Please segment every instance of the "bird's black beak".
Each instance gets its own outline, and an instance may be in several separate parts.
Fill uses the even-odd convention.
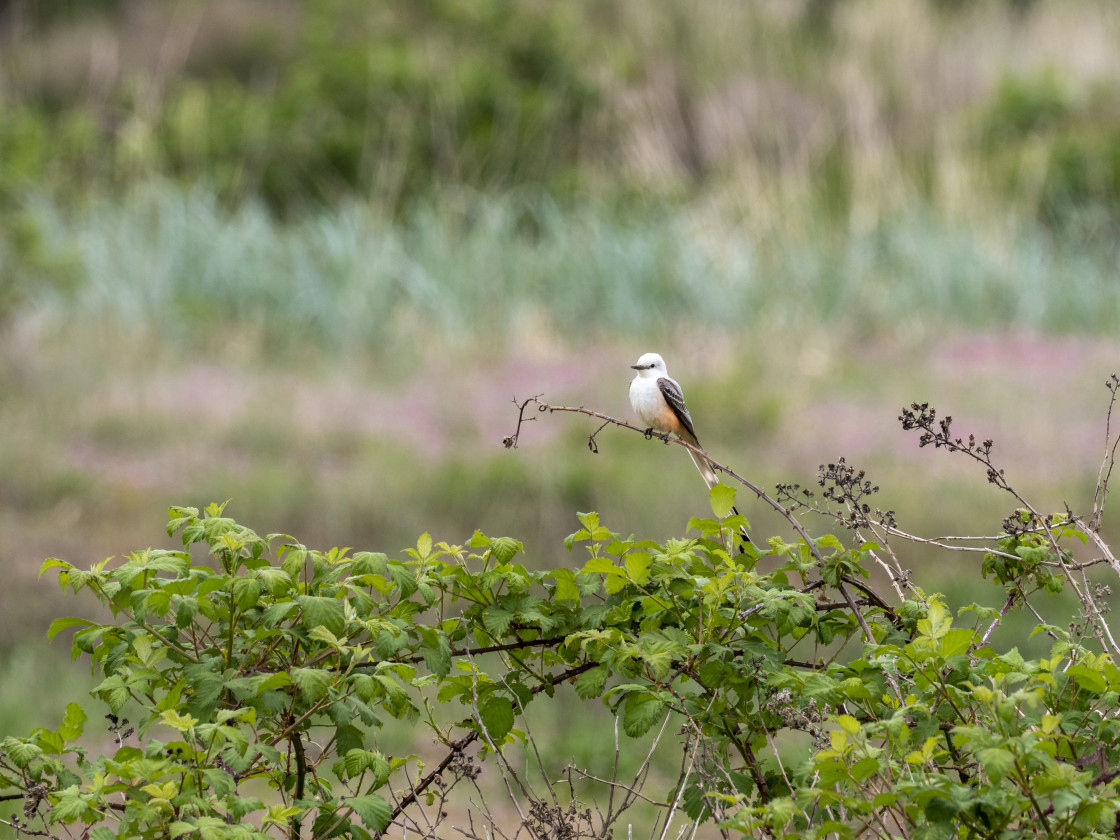
[[[646,369],[646,366],[642,365],[632,365],[631,368],[635,370],[641,370]]]

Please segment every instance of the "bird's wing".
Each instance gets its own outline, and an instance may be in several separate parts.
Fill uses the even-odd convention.
[[[667,377],[658,377],[657,383],[666,402],[682,426],[691,438],[689,442],[696,446],[700,445],[695,433],[689,412],[686,407],[682,392],[678,384],[673,380]]]

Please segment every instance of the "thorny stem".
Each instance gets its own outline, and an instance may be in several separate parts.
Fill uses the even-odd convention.
[[[1111,420],[1120,388],[1120,376],[1112,374],[1106,385],[1110,390],[1111,396],[1105,422],[1105,454],[1098,474],[1098,478],[1093,501],[1093,512],[1090,519],[1090,530],[1094,533],[1098,532],[1100,527],[1107,494],[1108,483],[1116,461],[1117,446],[1120,445],[1120,434],[1115,441],[1111,441]]]
[[[989,482],[1012,495],[1029,515],[1032,523],[1037,523],[1049,546],[1057,557],[1062,557],[1063,553],[1049,519],[1043,516],[1006,480],[1003,470],[997,468],[991,458],[993,443],[990,439],[978,444],[973,434],[966,441],[960,437],[953,437],[951,430],[952,416],[947,416],[935,425],[936,411],[926,403],[920,404],[914,403],[899,416],[903,429],[922,431],[918,444],[923,447],[931,443],[937,448],[943,448],[950,452],[961,452],[986,468]],[[1086,617],[1103,649],[1115,656],[1120,656],[1120,650],[1089,587],[1079,585],[1068,566],[1061,564],[1060,569],[1081,603]],[[1084,529],[1100,546],[1105,546],[1093,529]],[[1117,394],[1113,391],[1113,403]],[[1120,570],[1120,565],[1113,568]]]

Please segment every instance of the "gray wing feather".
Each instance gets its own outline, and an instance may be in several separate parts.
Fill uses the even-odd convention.
[[[700,446],[699,442],[696,436],[691,418],[685,404],[683,394],[675,381],[665,377],[661,377],[656,380],[659,388],[667,403],[685,430],[691,435],[693,445]]]

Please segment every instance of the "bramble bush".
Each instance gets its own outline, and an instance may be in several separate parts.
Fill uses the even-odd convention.
[[[423,536],[400,556],[344,549],[313,550],[284,535],[260,536],[227,516],[222,506],[171,509],[168,534],[180,534],[183,550],[145,550],[83,570],[56,558],[45,563],[74,594],[86,589],[110,610],[110,621],[59,617],[48,635],[73,630],[72,652],[103,678],[91,694],[106,713],[110,733],[86,742],[88,714],[77,701],[66,705],[60,726],[0,740],[0,795],[23,805],[0,821],[30,836],[108,838],[413,837],[618,837],[640,807],[649,808],[649,837],[687,836],[691,827],[764,837],[1112,837],[1120,798],[1120,668],[1099,572],[1120,573],[1099,531],[1118,439],[1106,428],[1106,453],[1091,514],[1042,515],[1021,497],[992,458],[994,443],[956,436],[928,405],[912,405],[899,420],[920,442],[976,461],[991,482],[1014,498],[1014,510],[990,538],[921,540],[868,500],[879,488],[843,459],[822,467],[815,491],[782,484],[773,496],[719,464],[725,475],[786,516],[797,537],[735,542],[746,519],[733,511],[736,491],[724,483],[711,490],[713,517],[689,521],[690,537],[657,542],[618,535],[588,512],[567,541],[568,556],[547,571],[527,568],[519,541],[476,533],[461,547]],[[604,732],[603,767],[569,768],[565,785],[541,758],[526,708],[560,702],[557,687],[569,682],[585,704],[606,704],[625,736],[653,744],[636,771],[622,770]],[[978,557],[977,580],[989,579],[1007,595],[1000,609],[971,606],[954,613],[906,567],[906,548],[915,540]],[[442,752],[435,764],[387,749],[380,737],[391,718],[427,726]],[[1029,660],[1004,641],[1007,613],[1028,609],[1051,642],[1047,655]],[[654,749],[676,739],[678,756],[669,782],[651,771]],[[593,411],[528,401],[522,404],[514,446],[528,408],[586,413],[608,424],[642,431]],[[1079,614],[1047,617],[1062,589],[1077,593]],[[832,522],[845,537],[809,532],[808,521]],[[1110,422],[1120,380],[1111,378]]]

